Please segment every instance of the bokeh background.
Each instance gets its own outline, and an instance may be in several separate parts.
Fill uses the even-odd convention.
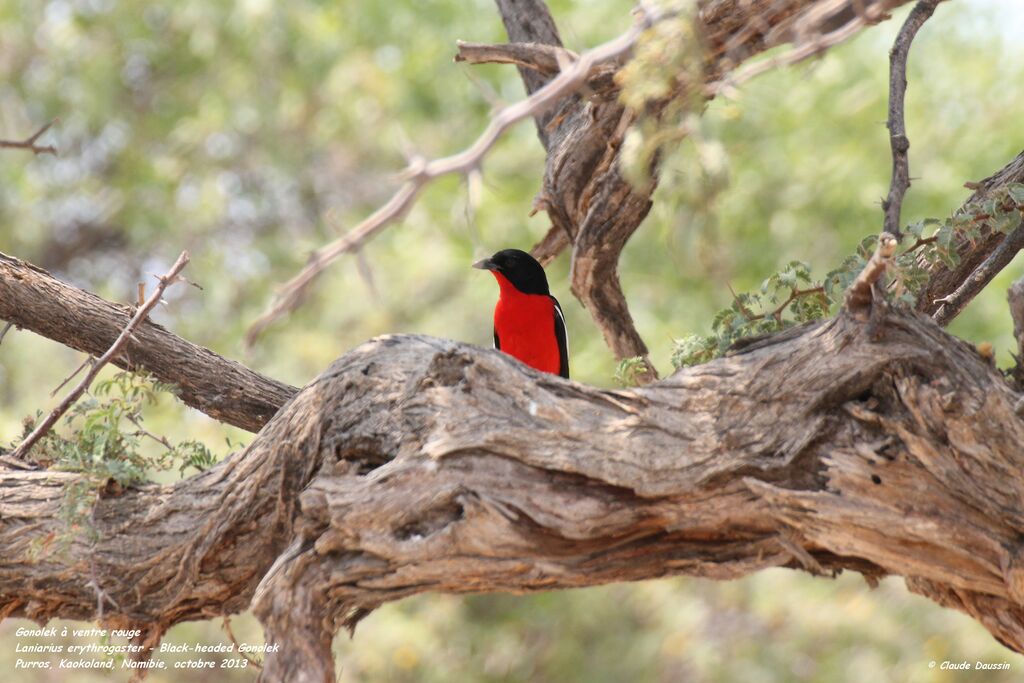
[[[468,264],[500,247],[532,245],[549,227],[545,215],[527,216],[545,161],[532,124],[520,124],[489,155],[479,189],[453,177],[432,185],[405,220],[330,269],[304,307],[246,351],[241,336],[280,283],[300,268],[311,250],[342,233],[391,194],[407,154],[444,155],[470,144],[496,106],[523,96],[517,73],[508,66],[471,67],[451,61],[456,39],[503,42],[503,28],[490,0],[428,0],[400,2],[225,0],[0,0],[0,138],[21,139],[55,116],[61,120],[42,141],[59,147],[57,158],[11,150],[0,153],[0,248],[113,300],[131,302],[137,281],[165,270],[183,248],[193,253],[187,275],[205,288],[173,287],[155,318],[178,334],[282,380],[301,386],[346,350],[377,334],[415,331],[490,346],[494,282]],[[727,584],[684,578],[529,596],[424,596],[384,607],[362,623],[354,640],[339,635],[335,647],[341,681],[949,681],[973,677],[927,666],[931,660],[1010,662],[1011,671],[980,674],[986,682],[1023,680],[1024,659],[1005,650],[971,619],[910,594],[893,578],[872,591],[855,574],[828,581],[778,569]],[[819,276],[839,264],[863,236],[879,230],[890,165],[886,128],[887,51],[906,10],[815,61],[762,76],[707,108],[699,133],[669,155],[653,211],[622,256],[621,275],[634,317],[659,369],[667,372],[673,337],[706,332],[714,312],[730,303],[729,289],[749,290],[793,258],[808,261]],[[1024,109],[1024,9],[1018,0],[960,0],[942,5],[913,45],[907,111],[914,184],[904,206],[904,221],[947,216],[968,195],[961,185],[999,169],[1022,149],[1020,114]],[[78,354],[27,332],[11,331],[0,346],[0,442],[16,438],[23,416],[51,406],[50,390],[82,360]],[[565,255],[548,272],[568,317],[574,378],[610,387],[616,366],[589,317],[568,292]],[[580,51],[623,31],[630,23],[627,0],[550,1],[567,47]],[[1018,260],[951,327],[962,338],[994,343],[1003,366],[1012,347],[1004,290],[1022,271]],[[146,413],[149,427],[176,440],[196,437],[226,455],[225,437],[245,443],[252,438],[167,399]],[[25,682],[127,680],[127,673],[14,672],[16,629],[29,621],[0,623],[0,676]],[[171,642],[224,642],[220,623],[179,624],[166,638]],[[156,674],[153,682],[251,680],[253,674]],[[232,622],[241,641],[260,641],[259,624],[246,614]]]

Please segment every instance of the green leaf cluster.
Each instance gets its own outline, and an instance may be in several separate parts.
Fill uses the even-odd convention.
[[[190,469],[202,471],[216,463],[217,459],[207,446],[197,440],[185,440],[175,443],[146,429],[143,408],[157,404],[161,393],[175,393],[175,386],[157,381],[149,373],[121,371],[95,384],[90,395],[71,406],[62,421],[62,430],[52,429],[29,452],[36,462],[53,469],[82,474],[66,487],[60,515],[70,536],[83,532],[92,537],[93,531],[88,519],[96,501],[102,495],[115,494],[127,487],[144,483],[156,472],[175,470],[182,476]],[[34,427],[35,419],[25,419],[26,434]]]
[[[877,247],[878,235],[869,235],[860,242],[855,251],[819,282],[812,279],[809,265],[800,261],[793,261],[764,280],[759,291],[733,295],[733,303],[713,317],[711,335],[686,335],[674,341],[672,363],[677,368],[700,364],[721,356],[738,340],[746,337],[777,332],[790,326],[825,318],[839,306],[846,290],[865,266]],[[993,192],[988,198],[945,220],[930,218],[908,225],[903,232],[914,239],[895,259],[885,276],[885,288],[893,302],[912,307],[934,267],[940,264],[952,268],[960,262],[960,249],[973,247],[986,230],[1005,234],[1020,225],[1024,212],[1024,184],[1014,183]]]
[[[827,316],[834,301],[823,284],[812,279],[809,265],[801,261],[791,261],[782,269],[766,278],[758,291],[733,294],[732,305],[718,312],[712,322],[712,335],[687,335],[674,341],[672,363],[677,368],[700,364],[722,355],[738,340],[747,337],[774,333],[796,324],[812,321]]]

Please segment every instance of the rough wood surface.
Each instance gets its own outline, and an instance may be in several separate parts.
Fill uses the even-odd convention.
[[[299,390],[294,387],[267,377],[175,335],[147,319],[135,331],[125,346],[125,351],[111,362],[124,369],[145,369],[161,381],[179,386],[181,401],[221,421],[255,433]],[[113,344],[135,313],[132,307],[109,302],[91,293],[59,281],[47,272],[19,259],[0,253],[0,319],[77,350],[100,356]]]
[[[777,565],[827,573],[847,567],[870,577],[903,574],[912,590],[971,614],[1012,649],[1024,650],[1024,619],[1020,535],[1024,527],[1021,441],[1024,425],[1013,409],[1018,397],[975,351],[914,314],[888,313],[877,344],[851,315],[816,325],[740,355],[684,371],[642,390],[605,392],[531,373],[495,354],[435,340],[408,338],[376,342],[334,366],[335,381],[367,385],[365,412],[379,417],[369,425],[335,417],[320,441],[326,464],[301,497],[296,540],[257,593],[255,606],[271,637],[289,651],[303,643],[328,643],[336,627],[353,624],[381,603],[421,592],[530,591],[684,574],[727,579]],[[268,660],[267,680],[302,680],[299,661]],[[387,464],[366,471],[384,455]],[[329,667],[328,649],[318,659]]]
[[[278,414],[246,450],[207,472],[171,486],[145,486],[99,502],[95,519],[100,541],[72,545],[70,558],[31,559],[33,545],[61,530],[56,512],[70,473],[0,471],[0,612],[35,619],[96,617],[96,597],[80,568],[94,565],[97,583],[118,606],[105,610],[108,623],[143,625],[152,638],[174,623],[244,610],[262,580],[253,606],[282,653],[267,658],[264,681],[329,681],[331,636],[382,603],[419,592],[534,591],[682,574],[727,579],[777,565],[828,573],[845,567],[872,576],[903,574],[911,589],[971,614],[1011,648],[1024,651],[1024,585],[1020,539],[1024,530],[1023,423],[1013,410],[1019,398],[973,348],[947,335],[926,317],[888,311],[874,336],[852,315],[808,326],[635,391],[605,391],[533,372],[498,352],[425,337],[383,337],[343,356]]]

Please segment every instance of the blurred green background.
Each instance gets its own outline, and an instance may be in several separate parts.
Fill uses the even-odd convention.
[[[406,154],[446,155],[471,143],[496,105],[521,98],[522,86],[512,67],[471,67],[451,61],[456,39],[501,42],[505,35],[491,0],[370,3],[351,0],[119,2],[112,0],[0,0],[0,138],[21,139],[53,117],[61,120],[41,142],[57,144],[57,158],[13,150],[0,153],[0,248],[113,300],[131,302],[137,281],[165,270],[183,248],[194,257],[186,274],[205,289],[173,288],[155,318],[178,334],[282,380],[301,386],[348,349],[377,334],[403,332],[432,334],[490,346],[494,282],[468,265],[501,247],[530,247],[549,226],[544,215],[528,216],[545,160],[531,124],[520,124],[488,156],[479,193],[453,177],[433,185],[403,222],[331,268],[305,306],[246,352],[242,332],[313,249],[343,232],[391,194]],[[927,667],[930,660],[1008,661],[1011,671],[980,673],[986,681],[1022,680],[1024,659],[999,646],[975,621],[910,594],[892,578],[873,591],[852,574],[831,582],[777,569],[727,584],[684,578],[532,596],[426,596],[387,606],[362,623],[354,641],[340,635],[335,646],[341,681],[945,681],[973,676]],[[653,211],[624,253],[620,271],[634,317],[659,369],[666,372],[673,337],[706,332],[713,313],[730,302],[729,288],[750,290],[792,258],[808,261],[820,277],[881,225],[880,199],[888,189],[890,160],[886,130],[887,52],[906,11],[811,63],[765,75],[742,87],[736,98],[710,103],[698,135],[668,157]],[[963,0],[942,5],[916,41],[911,58],[907,114],[914,184],[904,206],[904,222],[948,215],[969,194],[961,185],[996,171],[1022,149],[1019,122],[1024,105],[1024,9],[1017,0]],[[28,333],[11,331],[0,346],[0,442],[16,438],[23,416],[50,405],[49,391],[82,360],[78,354]],[[568,317],[574,378],[609,387],[616,366],[589,317],[568,292],[564,254],[548,273]],[[581,51],[626,29],[631,3],[550,1],[567,47]],[[1004,366],[1012,344],[1004,290],[1022,269],[1015,261],[955,323],[952,331],[970,341],[993,341]],[[252,438],[167,399],[146,415],[150,428],[178,440],[197,437],[211,446]],[[0,625],[0,670],[22,682],[124,680],[128,675],[13,672],[16,627],[31,623],[12,619]],[[179,624],[169,642],[223,642],[219,623]],[[155,675],[151,681],[252,680],[252,672]],[[233,620],[240,640],[259,641],[259,623],[246,614]]]

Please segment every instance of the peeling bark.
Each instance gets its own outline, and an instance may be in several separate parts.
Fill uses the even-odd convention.
[[[250,600],[281,653],[267,657],[263,680],[319,681],[331,678],[330,637],[385,602],[421,592],[537,591],[682,574],[728,579],[778,565],[820,573],[852,568],[873,579],[888,574],[904,575],[911,589],[971,614],[1011,648],[1024,651],[1024,585],[1020,540],[1024,530],[1023,423],[1013,410],[1019,398],[975,350],[914,313],[887,311],[870,335],[868,325],[847,314],[751,345],[740,354],[685,370],[639,391],[604,391],[534,372],[498,352],[425,337],[383,337],[344,355],[271,420],[246,451],[200,475],[170,486],[145,486],[99,501],[95,518],[99,542],[72,544],[69,558],[29,559],[31,545],[61,530],[56,513],[69,473],[0,471],[0,612],[36,619],[96,617],[96,596],[81,573],[91,562],[102,590],[118,605],[106,609],[105,622],[141,625],[160,632],[176,622],[245,610]]]
[[[366,392],[366,412],[383,420],[324,438],[361,444],[359,451],[327,462],[301,497],[293,554],[265,579],[253,606],[286,652],[296,646],[289,595],[318,594],[318,623],[351,626],[381,603],[421,592],[535,591],[683,574],[729,580],[767,567],[786,566],[822,574],[850,568],[874,580],[889,573],[905,576],[911,590],[971,614],[1011,649],[1024,650],[1024,598],[1019,539],[1024,528],[1024,483],[1019,476],[1024,425],[1013,411],[1018,397],[973,348],[946,335],[931,322],[913,314],[888,312],[877,343],[851,315],[840,317],[634,391],[599,391],[529,372],[495,354],[423,338],[403,338],[391,351],[370,346],[358,362],[339,360],[337,376],[356,377],[369,358],[386,355],[389,369],[404,365],[408,380]],[[268,659],[267,680],[280,680],[289,663]],[[356,472],[386,454],[389,462],[363,475]]]

